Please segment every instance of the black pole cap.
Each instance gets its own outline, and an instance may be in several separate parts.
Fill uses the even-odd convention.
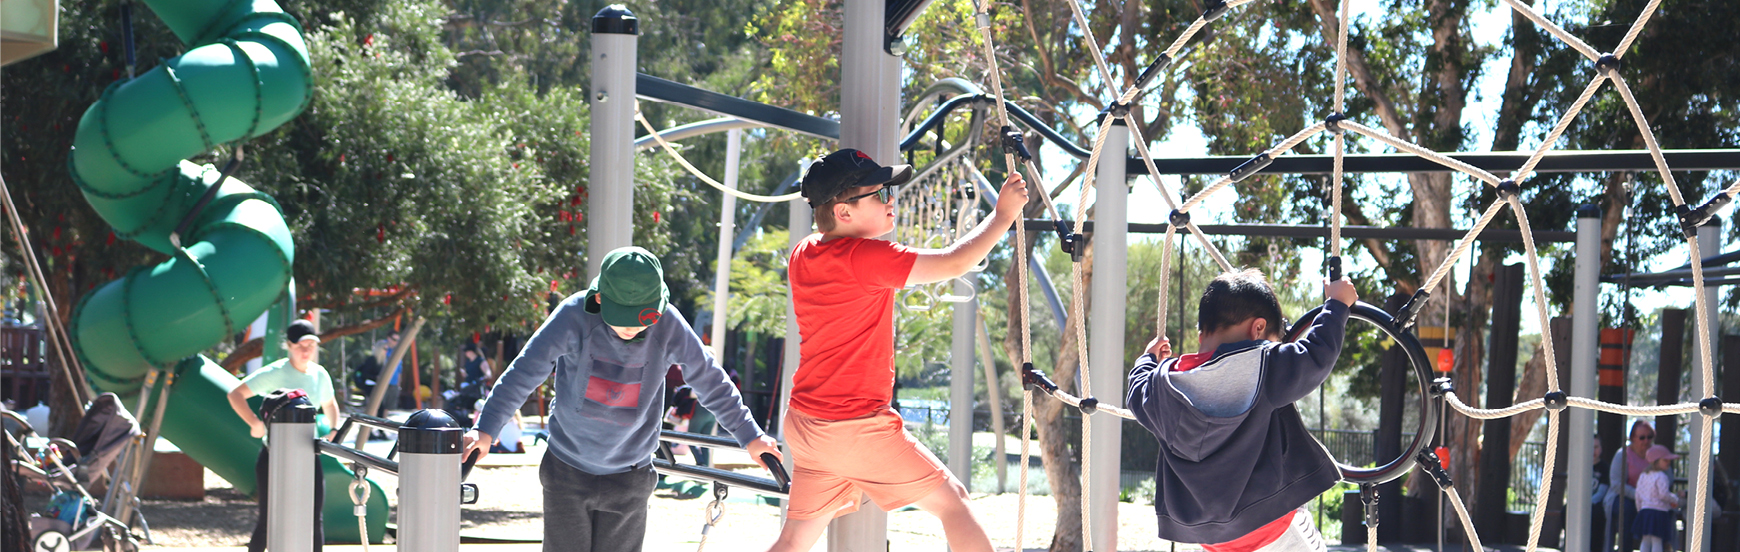
[[[638,35],[638,19],[622,4],[611,4],[599,11],[592,19],[592,32],[596,34],[619,34]]]
[[[464,432],[449,414],[440,410],[424,409],[413,414],[404,422],[399,431],[399,450],[403,453],[444,454],[460,454],[461,438]]]
[[[1576,212],[1576,218],[1602,218],[1603,212],[1599,205],[1590,203],[1586,203],[1579,206]]]

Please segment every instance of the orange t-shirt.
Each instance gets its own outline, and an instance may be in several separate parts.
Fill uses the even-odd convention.
[[[910,248],[890,241],[855,238],[838,238],[824,242],[818,232],[801,241],[792,252],[788,273],[800,337],[800,366],[795,374],[790,406],[813,417],[829,420],[852,419],[870,414],[890,404],[895,373],[893,308],[897,291],[903,287],[918,255]]]

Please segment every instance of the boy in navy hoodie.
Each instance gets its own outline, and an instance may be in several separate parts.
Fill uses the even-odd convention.
[[[1155,339],[1131,370],[1127,402],[1140,424],[1156,435],[1161,445],[1156,470],[1156,507],[1160,537],[1170,541],[1202,544],[1208,552],[1304,552],[1325,550],[1322,538],[1299,508],[1340,480],[1333,458],[1308,432],[1293,403],[1316,390],[1329,376],[1341,349],[1349,308],[1358,298],[1352,283],[1344,279],[1328,283],[1325,307],[1298,342],[1278,343],[1285,328],[1276,295],[1260,271],[1247,270],[1215,277],[1201,297],[1199,312],[1200,352],[1172,359],[1169,340]]]

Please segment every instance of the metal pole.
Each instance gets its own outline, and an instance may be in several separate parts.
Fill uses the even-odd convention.
[[[456,552],[459,544],[461,467],[460,446],[463,430],[445,412],[438,410],[422,410],[412,415],[399,430],[399,475],[398,550],[405,552]]]
[[[949,435],[948,468],[971,491],[973,453],[972,440],[973,424],[974,372],[976,365],[974,354],[975,328],[977,300],[952,304]],[[952,284],[954,294],[963,296],[973,293],[970,285],[957,281]]]
[[[1093,253],[1093,277],[1090,289],[1089,336],[1089,367],[1093,386],[1089,393],[1103,404],[1121,405],[1124,394],[1124,361],[1127,290],[1127,245],[1128,193],[1125,166],[1121,161],[1129,147],[1129,132],[1122,119],[1116,119],[1108,129],[1095,179],[1094,218],[1101,230],[1090,236]],[[1106,550],[1116,549],[1118,530],[1117,509],[1120,486],[1121,419],[1109,416],[1094,416],[1089,428],[1092,432],[1090,481],[1083,491],[1088,493],[1092,527],[1083,528],[1092,532],[1091,542]]]
[[[590,152],[586,266],[588,278],[597,275],[605,252],[632,244],[633,184],[633,153],[635,96],[635,70],[637,59],[638,19],[621,4],[613,4],[600,11],[592,18],[590,114]]]
[[[267,488],[267,549],[277,552],[293,552],[314,550],[313,531],[315,520],[314,486],[317,480],[318,463],[314,443],[316,407],[306,404],[294,404],[278,408],[269,419],[268,435],[269,449]]]
[[[841,60],[841,125],[839,147],[859,149],[883,165],[899,161],[898,134],[901,60],[884,52],[886,0],[845,0],[843,42]],[[887,548],[887,514],[866,499],[856,512],[834,519],[827,532],[828,550],[832,552],[884,552]]]
[[[725,357],[726,321],[728,302],[730,269],[732,257],[736,196],[721,192],[722,197],[714,288],[713,317],[711,328],[711,340],[716,362]],[[737,189],[742,135],[740,128],[732,128],[727,133],[727,146],[724,185],[728,188]]]
[[[788,292],[783,360],[775,403],[779,406],[780,419],[775,431],[786,455],[787,469],[795,469],[796,460],[789,454],[789,447],[785,447],[784,422],[795,373],[800,364],[800,332],[796,321],[795,306]],[[812,233],[812,211],[803,198],[789,201],[788,235],[788,252]],[[807,173],[812,160],[805,158],[800,161],[800,174]],[[787,503],[782,501],[781,515],[783,523]]]
[[[1687,483],[1686,502],[1681,506],[1688,518],[1696,511],[1693,504],[1699,487],[1710,485],[1710,481],[1698,479],[1697,455],[1705,451],[1697,450],[1702,432],[1709,421],[1701,415],[1690,415],[1688,426],[1690,438],[1683,447],[1674,446],[1686,459],[1683,463]],[[1710,347],[1714,344],[1700,337],[1707,334],[1711,340],[1719,339],[1721,327],[1718,288],[1706,285],[1703,299],[1708,307],[1705,319],[1699,320],[1697,324],[1708,324],[1709,332],[1693,333],[1697,349]],[[1721,252],[1723,223],[1721,217],[1713,217],[1698,229],[1699,249],[1705,257]],[[1706,507],[1700,535],[1686,535],[1687,542],[1680,547],[1687,550],[1711,550],[1711,531],[1714,509]],[[1681,396],[1689,396],[1693,402],[1704,398],[1704,371],[1701,364],[1694,364],[1688,390]],[[1688,533],[1696,520],[1687,519]],[[1711,349],[1710,358],[1716,359],[1718,351]]]
[[[1584,203],[1577,211],[1577,233],[1574,284],[1571,371],[1569,395],[1594,398],[1597,393],[1598,332],[1602,213],[1598,206]],[[1590,517],[1593,470],[1593,452],[1594,412],[1586,409],[1574,408],[1569,410],[1567,430],[1569,438],[1568,477],[1566,497],[1566,552],[1585,552],[1590,550]]]

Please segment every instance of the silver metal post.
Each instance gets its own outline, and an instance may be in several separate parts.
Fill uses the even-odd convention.
[[[794,375],[800,364],[800,332],[796,321],[795,306],[788,292],[786,319],[787,323],[783,351],[783,362],[776,402],[779,406],[780,419],[776,432],[786,458],[787,470],[795,469],[795,460],[790,454],[789,447],[785,447],[785,417],[788,411],[788,403],[794,380]],[[802,197],[791,201],[789,205],[788,232],[788,251],[812,233],[812,210]],[[800,160],[800,174],[806,174],[812,161],[807,158]],[[782,500],[781,516],[783,523],[788,503]]]
[[[422,410],[412,415],[399,431],[398,550],[402,552],[456,552],[459,544],[460,510],[461,429],[445,412],[438,410]]]
[[[714,287],[713,316],[711,327],[711,339],[716,362],[725,357],[726,317],[728,305],[730,269],[731,265],[736,197],[722,192]],[[740,129],[734,128],[727,131],[727,144],[725,177],[723,183],[727,188],[737,189],[742,133]]]
[[[845,0],[843,43],[841,61],[841,125],[839,147],[858,149],[882,164],[898,163],[899,86],[901,79],[901,61],[883,51],[887,3],[883,0]],[[834,519],[827,532],[828,551],[833,552],[884,552],[887,548],[887,514],[866,499],[856,512]]]
[[[589,196],[587,230],[588,252],[585,256],[588,278],[597,275],[605,252],[632,244],[633,186],[633,149],[638,19],[621,4],[613,4],[598,12],[592,19],[590,114]]]
[[[975,325],[977,301],[952,303],[951,353],[948,468],[971,491],[971,468],[973,461],[972,433],[973,425],[974,371],[976,367],[974,352]],[[953,294],[964,296],[973,293],[972,287],[956,280],[953,284]]]
[[[277,409],[269,421],[268,433],[269,451],[267,487],[267,548],[275,552],[311,551],[314,547],[313,532],[315,517],[314,488],[318,466],[314,443],[316,408],[306,404],[291,404]]]
[[[1109,127],[1095,179],[1094,232],[1089,239],[1094,252],[1093,277],[1090,289],[1089,338],[1089,367],[1092,377],[1091,395],[1105,405],[1121,406],[1124,394],[1125,304],[1127,300],[1127,248],[1128,192],[1125,157],[1129,146],[1129,131],[1120,118]],[[1091,520],[1091,540],[1100,550],[1116,549],[1118,531],[1117,508],[1121,482],[1121,419],[1098,414],[1092,418],[1091,473],[1085,492],[1089,493]]]
[[[1592,204],[1584,204],[1577,210],[1576,253],[1571,341],[1574,345],[1571,358],[1570,396],[1593,398],[1597,396],[1597,380],[1599,301],[1602,214],[1600,208]],[[1595,429],[1594,411],[1578,408],[1567,409],[1569,445],[1567,454],[1568,474],[1566,500],[1566,552],[1587,552],[1590,548],[1590,516],[1593,470],[1593,433]]]

